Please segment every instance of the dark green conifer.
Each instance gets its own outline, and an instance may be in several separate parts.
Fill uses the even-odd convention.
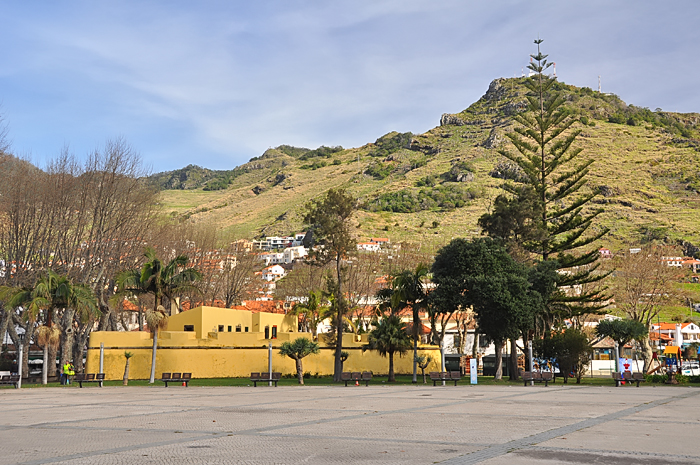
[[[574,145],[580,130],[573,127],[577,120],[569,116],[562,93],[556,90],[556,78],[544,73],[552,65],[540,49],[541,39],[536,39],[537,52],[528,68],[535,74],[524,82],[527,89],[527,111],[514,116],[516,123],[513,133],[506,134],[516,152],[503,149],[498,152],[523,170],[519,182],[505,183],[502,187],[511,195],[501,196],[496,200],[497,210],[480,218],[479,223],[489,236],[502,238],[536,256],[543,262],[553,260],[557,262],[556,269],[568,271],[557,275],[558,287],[572,289],[576,292],[554,293],[548,306],[568,309],[569,317],[598,309],[604,297],[593,284],[604,278],[606,274],[597,272],[599,255],[597,248],[585,249],[608,232],[604,227],[595,232],[590,229],[594,221],[604,210],[591,206],[591,200],[598,194],[594,190],[584,189],[592,159],[583,156],[581,148]]]

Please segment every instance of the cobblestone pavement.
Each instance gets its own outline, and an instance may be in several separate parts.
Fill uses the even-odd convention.
[[[159,386],[145,387],[0,389],[0,464],[238,464],[450,464],[591,464],[700,464],[700,388],[667,387],[513,386],[415,386],[242,387],[168,387]]]

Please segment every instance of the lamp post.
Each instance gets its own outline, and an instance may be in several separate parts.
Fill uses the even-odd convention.
[[[17,338],[19,343],[18,358],[18,370],[19,378],[17,386],[19,388],[21,388],[22,381],[23,361],[23,344],[25,337],[25,333],[17,334]]]
[[[529,367],[531,374],[534,370],[533,359],[533,353],[532,340],[528,340],[527,342],[528,346]],[[530,381],[531,386],[534,386],[534,380]]]

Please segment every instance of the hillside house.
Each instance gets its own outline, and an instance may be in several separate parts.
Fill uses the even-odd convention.
[[[673,345],[684,347],[696,342],[700,342],[700,327],[694,323],[669,323],[661,322],[660,324],[652,323],[650,326],[650,333],[654,334],[658,340],[658,338],[660,333],[662,343],[669,340],[673,341]]]
[[[307,256],[309,254],[304,246],[298,245],[300,246],[295,246],[284,249],[283,254],[283,263],[287,264],[291,264],[296,260]]]
[[[610,250],[606,248],[600,248],[599,251],[601,258],[607,259],[612,258],[612,254]]]
[[[667,257],[663,256],[661,260],[663,264],[664,262],[667,266],[672,267],[681,268],[683,265],[683,257]]]
[[[700,260],[698,260],[692,257],[684,257],[682,260],[682,267],[690,269],[693,273],[698,273],[700,269]]]
[[[380,250],[380,244],[373,242],[363,242],[361,243],[357,243],[357,250],[363,251],[374,252],[379,252]]]
[[[286,275],[286,270],[278,265],[272,265],[262,270],[262,279],[269,282],[272,281],[276,281],[282,278]]]

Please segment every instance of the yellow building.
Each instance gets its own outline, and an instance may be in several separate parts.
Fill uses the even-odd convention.
[[[251,372],[268,371],[268,344],[272,344],[273,350],[272,371],[292,374],[296,373],[294,361],[278,354],[280,345],[286,341],[291,341],[299,337],[311,338],[311,333],[297,333],[297,317],[292,315],[210,307],[199,307],[170,317],[166,329],[159,332],[156,365],[157,377],[163,372],[190,372],[194,378],[247,377]],[[130,379],[147,379],[150,375],[153,340],[149,332],[103,332],[91,333],[88,347],[86,373],[97,373],[99,369],[100,344],[104,344],[104,371],[107,379],[117,380],[123,377],[125,362],[124,351],[133,352],[130,367]],[[373,351],[362,352],[362,346],[367,343],[366,335],[345,334],[343,340],[344,349],[350,354],[344,365],[344,371],[371,371],[376,374],[386,373],[388,369],[388,360]],[[303,362],[305,372],[327,375],[333,374],[334,358],[334,347],[322,347],[320,354],[306,357]],[[412,373],[412,353],[401,357],[395,356],[395,372],[400,373]],[[427,370],[434,371],[439,370],[440,350],[434,346],[419,346],[419,353],[430,354],[436,363]]]

